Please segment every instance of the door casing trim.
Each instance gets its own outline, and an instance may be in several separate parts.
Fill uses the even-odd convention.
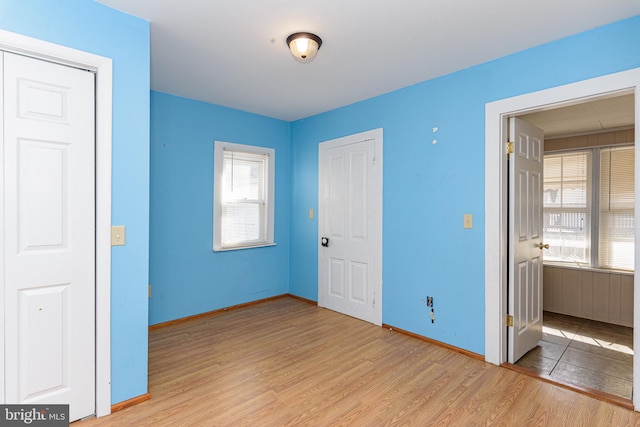
[[[0,30],[0,50],[16,53],[69,66],[86,69],[96,73],[96,123],[96,201],[96,376],[96,415],[100,417],[111,413],[111,333],[110,329],[111,253],[110,235],[111,223],[112,130],[112,63],[111,59],[7,31]],[[0,380],[4,383],[4,366],[0,374]],[[4,318],[4,298],[0,310]],[[0,397],[4,403],[4,385]]]
[[[507,348],[506,335],[507,293],[507,259],[508,211],[507,186],[508,174],[505,147],[508,138],[507,119],[521,114],[573,104],[610,94],[635,93],[635,142],[640,140],[640,97],[638,91],[640,87],[640,68],[629,70],[492,102],[485,105],[485,361],[498,365],[506,361]],[[640,225],[640,174],[635,174],[635,223]],[[633,368],[633,390],[640,390],[640,357],[634,357]],[[634,312],[640,313],[636,308],[640,306],[640,279],[634,274]],[[640,266],[640,251],[637,250],[640,239],[640,226],[635,231],[636,250],[635,255],[635,267]],[[634,315],[634,342],[640,342],[640,316]],[[634,393],[633,402],[635,410],[640,410],[640,393]],[[636,150],[635,167],[640,170],[640,150]]]

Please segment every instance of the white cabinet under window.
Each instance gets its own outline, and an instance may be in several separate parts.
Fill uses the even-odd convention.
[[[214,151],[214,205],[213,250],[219,251],[274,245],[274,219],[275,149],[216,141]]]

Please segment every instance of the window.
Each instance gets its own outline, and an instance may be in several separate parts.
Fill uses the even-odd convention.
[[[544,212],[544,241],[550,245],[549,249],[544,255],[546,260],[552,261],[571,262],[590,265],[591,185],[591,150],[561,154],[545,155],[544,164],[544,190],[543,194]]]
[[[617,269],[634,270],[634,205],[635,201],[634,190],[634,147],[623,147],[619,148],[609,148],[600,150],[600,214],[598,262],[600,267]]]
[[[544,155],[544,240],[551,246],[545,254],[545,261],[553,261],[607,269],[634,270],[634,146],[597,148]]]
[[[213,250],[218,251],[272,245],[274,244],[274,189],[275,149],[216,141],[214,151],[214,207]]]

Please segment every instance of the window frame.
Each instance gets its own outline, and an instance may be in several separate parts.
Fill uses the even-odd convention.
[[[275,149],[273,148],[219,141],[214,141],[214,150],[213,183],[214,187],[213,202],[213,251],[216,252],[272,246],[276,244],[274,239],[275,209]],[[266,239],[257,241],[253,240],[246,243],[224,245],[222,241],[223,195],[224,155],[225,151],[265,156],[264,184],[262,190],[264,194],[264,214],[267,218],[261,218],[261,222],[266,229],[264,234]]]
[[[635,143],[626,143],[622,144],[604,145],[571,149],[554,150],[543,154],[545,156],[561,155],[587,151],[591,151],[590,183],[591,181],[589,214],[591,222],[590,227],[589,251],[590,255],[587,265],[570,261],[548,261],[543,259],[544,265],[557,266],[565,266],[574,267],[577,265],[581,268],[597,271],[601,271],[625,273],[634,273],[634,270],[630,270],[601,266],[599,253],[600,247],[600,234],[601,230],[600,217],[600,196],[601,190],[600,185],[601,173],[600,166],[601,158],[600,153],[602,149],[617,148],[622,148],[626,147],[635,149]],[[543,205],[543,211],[549,210],[553,211],[555,208],[545,208]]]
[[[598,162],[598,188],[598,206],[593,209],[597,209],[598,233],[597,247],[594,256],[593,265],[602,270],[621,272],[631,272],[635,273],[634,269],[628,269],[605,266],[603,262],[603,256],[601,253],[601,245],[605,239],[601,238],[601,228],[602,223],[601,219],[603,215],[602,203],[601,196],[603,195],[602,190],[602,169],[602,150],[609,150],[611,154],[614,150],[630,149],[634,149],[631,163],[633,167],[634,178],[635,176],[635,144],[619,144],[596,147],[593,148],[597,148]],[[613,213],[620,214],[630,210],[629,208],[623,209],[612,209],[608,209],[609,215]],[[634,196],[634,206],[631,210],[635,213],[635,192],[633,192]],[[634,243],[635,241],[635,220],[634,222]],[[633,214],[631,217],[635,218]],[[607,189],[611,192],[610,188]],[[631,258],[634,259],[635,255]]]
[[[583,225],[587,228],[588,240],[589,245],[586,250],[586,256],[584,260],[574,260],[568,261],[548,260],[548,263],[555,263],[565,265],[575,265],[592,267],[593,261],[593,250],[592,246],[594,241],[593,232],[596,230],[594,222],[594,201],[597,200],[593,180],[595,176],[594,165],[594,151],[590,148],[582,148],[578,149],[549,152],[544,154],[544,160],[546,163],[547,157],[561,157],[564,165],[564,156],[586,154],[586,185],[587,185],[585,202],[584,206],[569,206],[545,207],[543,196],[543,218],[546,218],[546,213],[557,214],[577,214],[584,213],[588,222]],[[546,166],[543,170],[544,182],[545,186],[548,173]],[[543,235],[546,242],[548,240],[548,236],[543,227]],[[561,180],[563,187],[565,182],[561,176]],[[560,196],[563,202],[562,190]]]

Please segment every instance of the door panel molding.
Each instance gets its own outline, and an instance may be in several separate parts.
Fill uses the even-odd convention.
[[[506,289],[507,277],[507,193],[506,184],[508,178],[506,148],[508,134],[507,119],[521,114],[583,102],[591,99],[624,94],[635,93],[635,142],[640,141],[640,97],[638,93],[640,86],[640,68],[625,71],[492,102],[485,105],[485,361],[499,365],[507,360],[506,331],[507,295]],[[633,390],[640,390],[640,357],[635,357],[633,369]],[[636,174],[636,193],[635,222],[640,225],[640,174]],[[634,307],[640,307],[640,278],[635,274],[634,281]],[[640,316],[634,316],[634,342],[640,342]],[[636,250],[635,255],[636,270],[640,263],[640,253],[637,249],[640,238],[640,226],[635,231]],[[636,410],[640,409],[640,393],[634,393],[633,403]],[[640,166],[640,150],[636,150],[635,166],[638,171]]]
[[[536,247],[542,232],[542,224],[540,218],[542,214],[540,181],[543,165],[543,159],[540,153],[544,138],[544,131],[516,117],[511,117],[509,127],[510,141],[515,147],[515,153],[509,156],[509,176],[510,182],[509,207],[510,236],[518,237],[509,240],[509,313],[513,316],[514,322],[513,327],[508,327],[508,361],[514,363],[535,346],[542,338],[542,307],[540,303],[542,292],[540,279],[542,265],[539,261],[542,251]]]
[[[65,65],[94,71],[96,75],[96,229],[96,415],[101,416],[111,414],[111,335],[110,326],[111,250],[110,239],[111,217],[112,123],[112,59],[6,31],[0,29],[0,50],[15,53]],[[4,297],[2,297],[0,315],[4,319]],[[4,385],[4,370],[1,370],[0,382]],[[4,402],[4,387],[1,387],[0,398]],[[4,331],[0,337],[4,340]]]
[[[382,325],[382,181],[383,173],[382,158],[383,130],[380,128],[320,143],[318,147],[319,160],[318,217],[318,305],[379,325]],[[328,238],[326,247],[322,244],[323,238]]]
[[[8,403],[26,403],[37,404],[70,403],[69,420],[75,420],[95,414],[95,133],[95,75],[88,71],[11,53],[4,53],[4,164],[5,218],[3,226],[5,253],[4,290],[5,294],[5,398]],[[44,92],[25,89],[23,82],[37,83],[52,89]],[[49,116],[65,111],[69,121],[50,120]],[[63,90],[68,96],[60,97],[54,87]],[[22,111],[41,113],[21,116]]]

